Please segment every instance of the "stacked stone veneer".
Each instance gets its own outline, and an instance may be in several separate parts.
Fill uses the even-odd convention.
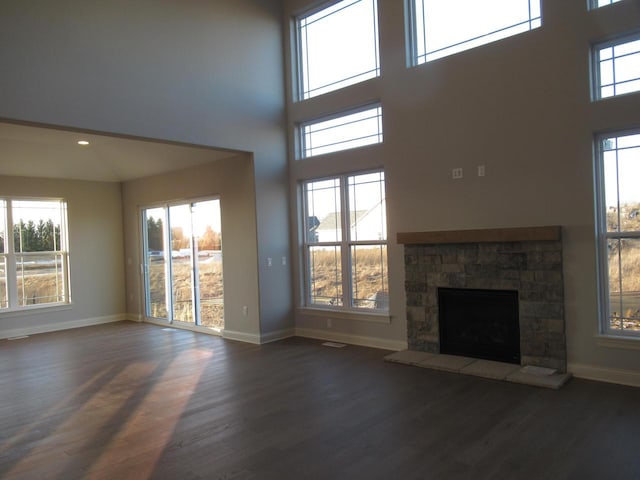
[[[438,302],[438,287],[507,290],[518,290],[521,364],[547,367],[566,372],[566,352],[562,263],[562,241],[519,241],[515,242],[500,242],[428,245],[405,245],[405,282],[409,349],[436,353],[440,352],[439,337]]]

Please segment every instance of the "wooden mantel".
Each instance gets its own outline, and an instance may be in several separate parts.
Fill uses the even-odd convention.
[[[491,229],[461,230],[423,232],[397,232],[397,242],[400,244],[443,244],[466,243],[509,242],[534,241],[557,241],[561,239],[561,226],[541,226],[539,227],[499,228]]]

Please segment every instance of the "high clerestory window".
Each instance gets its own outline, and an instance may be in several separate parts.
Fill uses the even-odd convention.
[[[382,109],[380,105],[355,110],[339,115],[316,120],[300,125],[301,158],[305,158],[383,142],[382,117]]]
[[[343,0],[296,18],[297,35],[299,99],[303,100],[330,92],[380,75],[378,41],[377,0]]]
[[[602,7],[622,1],[620,0],[591,0],[591,5],[589,6],[593,9]]]
[[[304,225],[303,251],[304,259],[304,306],[352,311],[388,311],[387,235],[384,172],[376,171],[306,181],[302,185]]]
[[[640,336],[640,191],[637,187],[640,183],[640,131],[607,134],[597,137],[596,144],[597,159],[596,163],[598,208],[597,215],[598,228],[602,331],[607,334]]]
[[[0,311],[18,309],[69,302],[68,256],[66,203],[61,200],[35,199],[17,199],[5,198],[0,200]]]
[[[640,34],[594,45],[594,96],[596,100],[625,94],[640,91]]]
[[[541,13],[540,0],[460,0],[456,1],[446,0],[409,0],[411,8],[412,25],[410,50],[412,64],[417,65],[473,48],[540,27],[541,23]]]

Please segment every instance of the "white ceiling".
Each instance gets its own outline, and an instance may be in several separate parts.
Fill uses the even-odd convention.
[[[118,182],[164,173],[206,163],[236,155],[240,152],[202,147],[187,146],[139,139],[118,137],[93,133],[88,133],[44,127],[0,122],[0,175],[57,178]],[[87,146],[77,145],[78,140],[86,140],[91,143]]]

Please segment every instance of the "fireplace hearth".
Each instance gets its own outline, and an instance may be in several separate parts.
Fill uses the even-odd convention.
[[[517,292],[517,332],[519,348],[519,361],[516,353],[511,352],[512,360],[501,360],[553,369],[566,373],[566,353],[562,253],[560,227],[526,227],[521,228],[432,232],[417,232],[397,233],[398,243],[404,244],[405,256],[405,281],[408,345],[410,350],[434,353],[448,353],[456,355],[489,357],[482,352],[477,353],[461,350],[448,344],[448,330],[440,325],[441,304],[438,293],[440,289],[484,290]],[[482,327],[472,332],[477,337],[482,337]],[[463,338],[469,334],[468,330],[463,330]],[[476,323],[486,321],[476,318]],[[454,300],[453,305],[461,303]]]
[[[518,291],[505,290],[465,289],[438,288],[440,353],[457,355],[511,363],[520,364],[520,341],[518,311]]]

